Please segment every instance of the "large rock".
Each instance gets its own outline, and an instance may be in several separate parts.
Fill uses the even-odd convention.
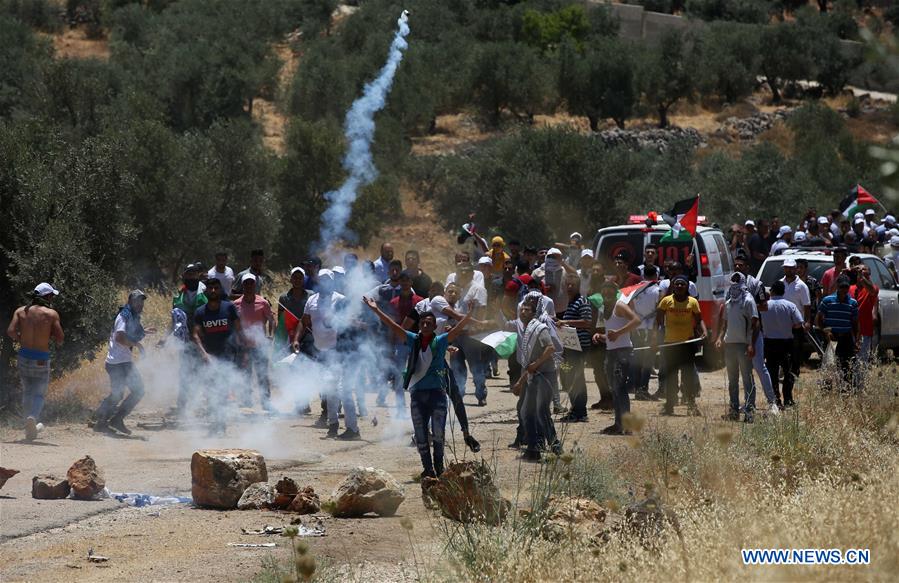
[[[321,503],[319,497],[311,486],[307,486],[303,490],[296,495],[287,508],[288,511],[295,512],[301,514],[313,514],[319,512],[321,508]]]
[[[253,483],[245,490],[237,503],[237,509],[242,510],[257,510],[275,508],[275,487],[265,482]]]
[[[69,495],[71,488],[68,481],[52,475],[39,475],[32,478],[32,497],[36,499],[64,499]]]
[[[592,541],[597,542],[603,538],[604,532],[604,523],[606,516],[606,510],[592,499],[562,496],[562,497],[549,499],[548,515],[543,527],[543,536],[552,541],[560,541],[573,535]]]
[[[105,489],[105,480],[101,472],[93,459],[89,456],[86,456],[73,463],[67,472],[67,480],[76,499],[87,500],[95,499]]]
[[[511,503],[503,498],[493,481],[490,469],[484,462],[462,461],[451,463],[438,480],[430,480],[422,484],[426,499],[430,498],[445,517],[464,523],[481,522],[494,525],[502,522],[511,507]]]
[[[381,469],[356,467],[350,473],[333,492],[332,499],[334,505],[332,514],[337,517],[360,517],[369,513],[374,513],[380,516],[390,516],[394,515],[398,507],[404,500],[404,489],[391,475]]]
[[[275,497],[274,504],[277,508],[286,509],[293,501],[299,493],[299,488],[295,481],[288,477],[283,477],[274,485],[275,493]]]
[[[269,481],[264,457],[258,451],[242,449],[217,449],[215,450],[200,450],[194,453],[191,460],[192,494],[194,503],[199,506],[226,509],[234,509],[244,492],[251,484]]]
[[[15,475],[19,473],[19,470],[10,469],[2,467],[0,467],[0,489],[5,485],[6,481]]]

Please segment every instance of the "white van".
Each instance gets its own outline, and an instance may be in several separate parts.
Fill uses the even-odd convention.
[[[633,269],[642,264],[644,246],[651,243],[658,246],[658,262],[662,265],[670,259],[686,264],[687,255],[693,254],[696,265],[696,286],[703,319],[710,332],[704,347],[705,362],[707,367],[720,366],[720,356],[714,348],[713,338],[718,325],[718,321],[734,269],[734,263],[727,243],[720,229],[700,226],[693,241],[673,241],[662,243],[662,238],[671,231],[667,225],[656,225],[651,227],[641,224],[633,224],[600,228],[594,238],[594,256],[605,264],[607,273],[611,273],[615,255],[624,252],[629,259]]]

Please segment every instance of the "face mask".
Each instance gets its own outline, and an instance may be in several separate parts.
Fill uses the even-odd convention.
[[[185,279],[184,283],[186,287],[189,291],[196,291],[198,288],[200,283],[198,279]]]
[[[548,271],[556,271],[561,269],[561,265],[560,260],[554,257],[547,257],[545,260],[545,269]]]

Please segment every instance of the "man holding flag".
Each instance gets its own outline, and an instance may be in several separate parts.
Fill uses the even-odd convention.
[[[840,202],[839,209],[844,217],[849,218],[854,217],[856,213],[862,213],[868,208],[872,208],[878,205],[882,206],[880,202],[859,184],[856,184],[845,198]]]

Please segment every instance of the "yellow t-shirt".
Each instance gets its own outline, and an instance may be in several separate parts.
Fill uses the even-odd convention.
[[[496,251],[492,249],[488,251],[488,256],[492,259],[493,265],[493,270],[498,273],[503,271],[504,265],[505,260],[509,259],[510,255],[503,251],[496,252]]]
[[[664,343],[687,341],[694,337],[694,314],[700,315],[700,308],[697,300],[689,296],[685,301],[679,302],[675,300],[673,295],[668,295],[659,302],[658,310],[665,312],[665,328]]]

